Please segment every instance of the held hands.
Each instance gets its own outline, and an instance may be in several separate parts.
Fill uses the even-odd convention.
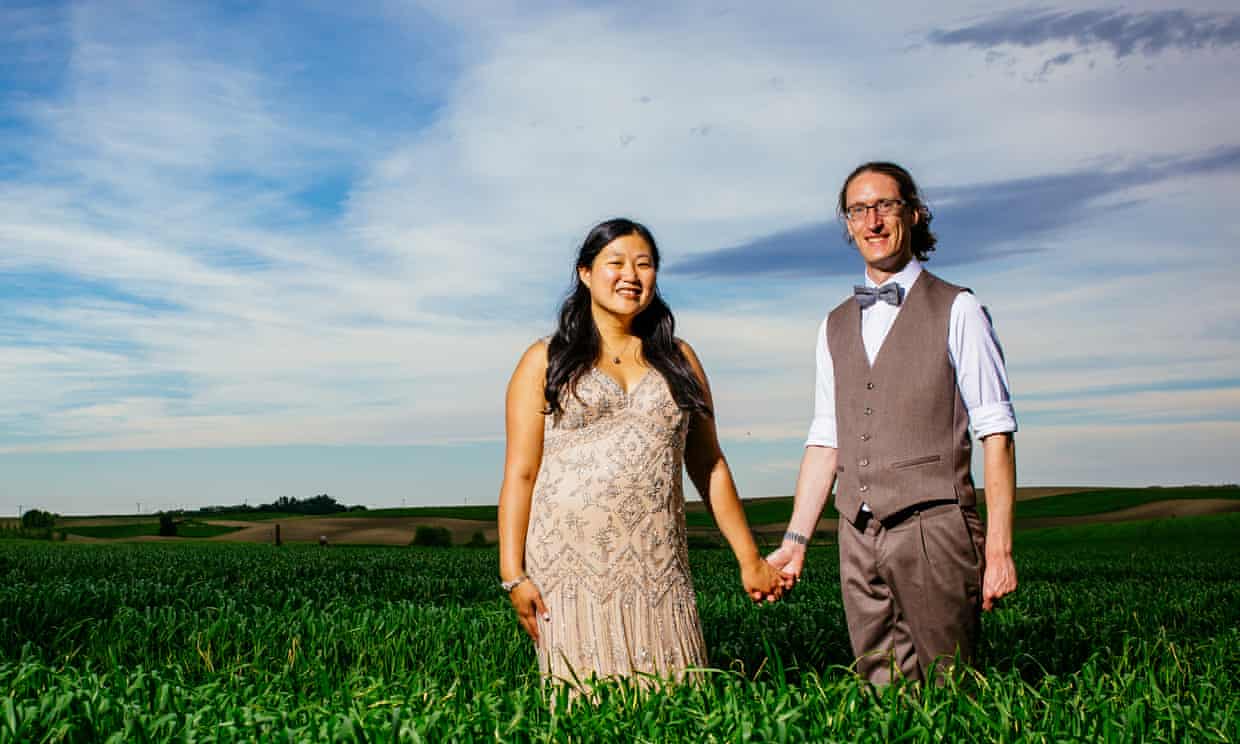
[[[539,637],[537,620],[540,615],[545,621],[550,620],[550,616],[539,591],[532,581],[527,579],[518,584],[509,594],[510,600],[518,616],[520,624],[533,640],[537,643]]]
[[[753,559],[741,564],[741,579],[745,591],[754,602],[774,602],[782,596],[784,583],[779,571],[765,560],[755,555]]]
[[[803,568],[806,550],[805,545],[792,542],[786,540],[779,548],[767,556],[766,560],[771,565],[779,570],[784,590],[790,590],[800,578]]]
[[[796,532],[788,531],[780,547],[773,552],[767,557],[767,561],[780,571],[782,586],[785,591],[790,591],[801,577],[805,559],[808,540]]]

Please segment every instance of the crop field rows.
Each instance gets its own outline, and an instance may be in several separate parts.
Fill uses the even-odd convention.
[[[539,683],[532,652],[495,584],[495,551],[209,544],[69,544],[7,541],[0,551],[0,741],[652,741],[1240,741],[1240,514],[1038,531],[1018,535],[1019,592],[986,618],[978,670],[941,689],[899,685],[876,691],[853,678],[832,549],[813,549],[806,578],[787,602],[755,608],[738,591],[735,568],[727,551],[695,551],[693,569],[712,670],[697,683],[647,691],[621,684],[601,686],[596,701],[574,703]]]

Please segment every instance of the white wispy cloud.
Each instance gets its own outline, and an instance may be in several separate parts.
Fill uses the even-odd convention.
[[[1233,146],[1238,103],[1224,74],[1201,55],[1164,55],[1152,69],[1111,65],[1031,86],[1014,81],[970,47],[919,47],[930,27],[869,6],[827,14],[813,4],[716,10],[714,6],[498,5],[481,14],[454,4],[386,5],[378,20],[341,8],[341,23],[377,23],[390,35],[344,109],[304,87],[303,73],[263,51],[282,19],[260,11],[227,16],[189,3],[115,8],[73,4],[28,31],[65,44],[63,79],[35,94],[5,98],[31,164],[0,178],[0,273],[43,272],[92,283],[86,288],[22,295],[0,321],[0,404],[8,413],[0,452],[292,444],[375,444],[494,440],[502,436],[502,389],[521,350],[548,327],[580,237],[598,219],[626,213],[652,225],[668,259],[696,255],[829,217],[838,180],[857,162],[874,157],[895,158],[939,190],[1145,162]],[[1053,483],[1061,451],[1039,439],[1060,425],[1080,436],[1082,423],[1056,411],[1085,406],[1112,426],[1129,419],[1130,460],[1158,447],[1144,421],[1240,411],[1232,393],[1177,390],[1057,401],[1056,390],[1232,377],[1240,306],[1228,294],[1225,260],[1237,235],[1235,174],[1213,172],[1120,189],[1066,229],[1049,229],[1038,254],[946,269],[946,277],[972,286],[995,313],[1017,391],[1041,396],[1023,406],[1044,428],[1026,428],[1021,470]],[[810,418],[813,335],[822,314],[845,294],[853,279],[725,281],[667,275],[662,280],[679,304],[680,329],[708,364],[725,438],[796,442]],[[1200,326],[1184,327],[1183,296],[1208,296]],[[306,193],[325,181],[337,192],[328,206]],[[402,92],[419,104],[404,118],[391,102]],[[970,5],[940,7],[943,18],[963,18]],[[408,40],[411,62],[404,66],[394,38]],[[348,56],[345,45],[320,52]]]

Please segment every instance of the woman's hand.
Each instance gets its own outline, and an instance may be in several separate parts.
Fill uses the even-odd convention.
[[[756,556],[751,560],[747,561],[741,565],[741,578],[745,591],[753,601],[760,602],[764,599],[769,602],[774,602],[782,596],[784,583],[781,572],[760,557]]]
[[[544,603],[540,592],[530,579],[526,579],[516,586],[509,594],[510,600],[518,616],[519,622],[532,639],[537,643],[539,636],[537,621],[540,615],[544,621],[550,621],[550,615]]]

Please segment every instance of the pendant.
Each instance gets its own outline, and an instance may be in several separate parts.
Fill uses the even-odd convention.
[[[618,357],[613,357],[613,363],[616,364],[620,364],[621,360],[620,357],[616,356]]]

